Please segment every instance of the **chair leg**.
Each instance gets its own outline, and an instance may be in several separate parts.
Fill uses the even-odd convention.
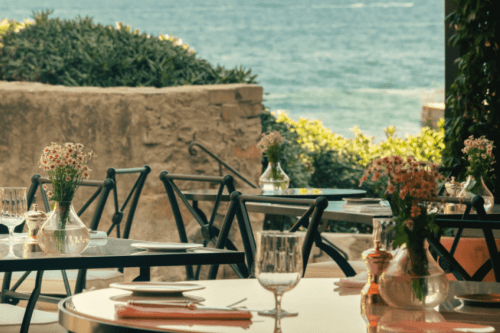
[[[41,291],[42,280],[44,271],[38,271],[36,277],[36,281],[34,289],[29,299],[23,319],[23,321],[21,326],[20,333],[28,333],[29,328],[33,312],[37,301]]]
[[[4,277],[2,285],[1,296],[0,303],[7,303],[7,298],[4,292],[10,289],[11,278],[12,276],[12,272],[5,272],[4,275]]]

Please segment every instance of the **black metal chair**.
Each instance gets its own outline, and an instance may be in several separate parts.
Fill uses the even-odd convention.
[[[111,167],[107,169],[107,179],[111,180],[113,196],[114,212],[112,218],[112,223],[107,232],[108,237],[116,227],[116,237],[119,238],[128,239],[129,237],[137,206],[147,177],[151,171],[150,165],[145,165],[142,167],[137,168],[117,169]],[[120,208],[118,197],[118,191],[116,175],[137,174],[139,175],[135,182]],[[75,293],[81,292],[85,289],[87,270],[80,270],[78,276],[75,288]],[[149,281],[150,277],[150,267],[140,267],[140,274],[136,281]],[[130,201],[130,205],[126,221],[122,235],[120,226],[124,216],[124,212]],[[93,230],[97,230],[99,225],[100,219],[93,219],[89,229]],[[123,274],[123,268],[119,266],[118,271]]]
[[[434,253],[439,256],[439,265],[448,273],[452,273],[458,280],[473,281],[482,281],[489,271],[493,270],[496,282],[500,282],[500,257],[492,230],[496,229],[500,229],[500,219],[498,215],[487,215],[484,208],[484,199],[479,196],[472,198],[441,198],[443,201],[465,205],[466,209],[461,219],[454,216],[439,215],[435,220],[438,225],[442,228],[459,228],[449,251],[440,243],[440,232],[436,235],[428,234],[427,239]],[[465,270],[453,256],[455,252],[464,229],[482,229],[490,257],[471,277]],[[477,214],[470,214],[472,208],[474,208]]]
[[[247,271],[251,273],[243,277],[253,277],[252,267],[253,267],[256,250],[255,240],[252,229],[251,223],[249,218],[246,203],[256,203],[286,205],[293,205],[310,206],[296,223],[291,227],[290,232],[294,232],[298,230],[302,227],[307,228],[302,250],[303,254],[303,273],[305,273],[309,257],[313,244],[323,244],[318,229],[323,212],[327,208],[328,204],[327,198],[319,197],[314,200],[310,199],[297,199],[274,197],[244,195],[236,191],[231,193],[231,202],[223,223],[219,237],[217,241],[216,248],[221,249],[225,247],[230,227],[235,217],[237,219],[241,235],[246,256]],[[215,279],[218,272],[219,265],[211,265],[209,273],[208,279]]]
[[[213,176],[201,176],[193,175],[171,174],[163,170],[160,175],[160,179],[163,183],[170,202],[181,242],[185,243],[189,242],[187,236],[182,215],[178,204],[177,197],[184,204],[201,228],[201,233],[204,240],[202,244],[206,247],[209,243],[215,245],[220,232],[229,233],[230,224],[225,230],[217,228],[214,224],[216,216],[224,189],[227,189],[229,193],[235,191],[233,176],[227,175],[223,177]],[[178,180],[199,182],[215,184],[219,185],[218,191],[213,210],[209,221],[203,212],[199,209],[196,200],[192,206],[174,182]],[[200,275],[202,265],[198,265],[194,273],[192,266],[186,266],[186,274],[188,280],[198,280]],[[248,270],[244,264],[230,265],[237,274],[242,277],[248,276]],[[231,250],[238,250],[228,238],[225,244],[225,248]]]
[[[114,185],[112,179],[106,179],[103,181],[96,181],[86,180],[79,182],[79,186],[90,187],[94,187],[97,189],[93,194],[77,213],[80,217],[84,213],[89,206],[99,197],[99,198],[92,220],[91,225],[98,225],[102,215],[108,196]],[[19,299],[25,299],[24,294],[15,292],[26,279],[30,275],[31,271],[27,271],[21,276],[12,287],[10,287],[12,276],[11,272],[4,273],[2,286],[1,303],[17,304]],[[35,174],[32,178],[32,182],[27,195],[27,204],[29,208],[34,203],[37,190],[39,190],[46,211],[50,213],[50,206],[46,192],[43,187],[44,184],[51,184],[50,180],[39,175]],[[43,302],[58,303],[61,298],[53,295],[49,296],[39,296],[39,300]],[[61,271],[65,289],[68,296],[72,294],[66,271]],[[22,231],[25,222],[18,226]],[[76,287],[75,289],[80,289]],[[78,287],[78,279],[77,284]]]
[[[115,211],[112,218],[112,224],[106,233],[108,237],[116,226],[117,237],[120,238],[120,225],[123,218],[123,213],[129,202],[132,197],[122,238],[128,238],[129,236],[134,216],[141,192],[147,177],[151,170],[149,166],[145,165],[144,167],[138,168],[122,169],[108,168],[107,173],[107,178],[103,181],[84,180],[79,183],[80,186],[89,187],[95,187],[96,191],[92,195],[84,204],[76,214],[80,217],[94,201],[99,197],[90,225],[90,229],[96,231],[99,225],[110,192],[113,192]],[[35,200],[37,191],[39,191],[46,211],[49,212],[50,208],[48,197],[43,187],[44,184],[51,184],[49,179],[36,174],[32,178],[32,183],[28,191],[27,198],[28,208]],[[138,172],[139,176],[129,193],[121,208],[119,208],[118,199],[118,191],[116,183],[116,175],[125,174],[133,174]],[[87,270],[79,270],[76,279],[74,293],[81,293],[85,288],[86,282]],[[25,272],[7,292],[3,293],[2,300],[9,296],[19,296],[15,294],[16,289],[24,282],[31,272]],[[72,295],[68,277],[65,271],[61,271],[62,275],[62,279],[65,287],[67,296]],[[2,290],[8,290],[12,279],[12,273],[4,273],[3,286]],[[141,272],[138,280],[149,280],[149,267],[141,268]],[[48,302],[58,302],[61,298],[52,296],[41,296],[38,300]],[[12,297],[10,303],[17,303],[17,301]],[[17,227],[22,231],[24,223]],[[118,268],[119,272],[123,274],[123,268]]]

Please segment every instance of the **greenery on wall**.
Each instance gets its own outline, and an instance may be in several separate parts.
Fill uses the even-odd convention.
[[[459,162],[462,166],[462,172],[459,179],[464,179],[467,163],[462,157],[465,139],[472,135],[477,138],[483,135],[489,140],[493,140],[496,147],[493,151],[493,155],[497,156],[500,136],[499,132],[500,116],[499,108],[500,88],[500,68],[499,64],[500,56],[499,46],[500,42],[500,27],[498,13],[498,1],[456,0],[457,10],[446,18],[446,22],[456,31],[449,41],[451,45],[459,47],[461,56],[456,61],[458,68],[458,75],[446,95],[447,108],[445,112],[446,121],[445,126],[445,141],[446,147],[443,152],[443,163],[449,167]],[[500,188],[500,169],[496,167],[494,173],[485,178],[488,187],[493,190],[495,196],[499,198]]]
[[[322,188],[357,188],[362,172],[370,160],[395,154],[403,157],[414,156],[419,160],[440,163],[444,136],[444,120],[439,121],[437,131],[427,127],[422,128],[420,133],[402,138],[396,136],[396,128],[392,126],[385,129],[386,139],[374,144],[374,138],[363,134],[359,128],[352,129],[356,137],[348,139],[333,132],[322,124],[320,120],[308,120],[302,117],[297,121],[292,120],[285,112],[273,113],[266,111],[262,117],[263,132],[278,130],[287,140],[281,162],[285,171],[291,178],[291,187],[298,187],[310,186]],[[366,188],[374,196],[380,195],[376,188]]]
[[[421,132],[414,136],[408,136],[404,139],[396,136],[396,130],[392,125],[386,129],[386,139],[374,144],[374,137],[366,136],[357,128],[353,129],[355,137],[348,139],[334,133],[318,120],[308,120],[302,117],[297,121],[292,120],[285,112],[273,113],[265,111],[261,117],[263,132],[278,130],[284,136],[286,140],[280,162],[284,170],[290,177],[291,182],[290,187],[341,188],[359,189],[358,185],[364,169],[370,160],[395,154],[405,157],[412,155],[421,160],[441,163],[441,152],[444,147],[443,141],[444,135],[444,120],[439,121],[437,131],[427,127],[422,128]],[[370,227],[362,224],[344,223],[336,223],[329,226],[331,231],[340,232],[371,232]],[[380,190],[383,187],[380,180],[376,182],[366,181],[360,189],[367,190],[367,197],[382,197]]]
[[[256,83],[250,71],[243,68],[226,69],[220,66],[214,67],[205,60],[196,57],[196,53],[178,39],[161,35],[157,37],[147,35],[122,24],[117,24],[117,28],[93,23],[92,19],[79,17],[74,20],[49,19],[50,11],[34,14],[35,23],[20,27],[19,22],[7,21],[4,28],[0,48],[0,79],[12,81],[34,81],[56,85],[109,87],[114,86],[129,86],[133,87],[148,86],[158,87],[188,85],[236,83]]]

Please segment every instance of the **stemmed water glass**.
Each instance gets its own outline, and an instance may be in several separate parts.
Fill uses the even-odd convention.
[[[264,288],[274,293],[275,297],[275,309],[258,312],[261,315],[266,315],[280,317],[284,317],[297,315],[297,312],[289,312],[281,309],[281,303],[282,297],[285,292],[294,288],[299,282],[302,275],[303,266],[302,253],[302,238],[299,234],[287,232],[269,231],[265,231],[257,233],[257,251],[255,263],[255,273],[258,280]]]
[[[0,223],[5,225],[9,230],[9,244],[14,243],[14,228],[19,225],[24,221],[27,210],[27,188],[23,187],[15,187],[7,188],[0,188]]]

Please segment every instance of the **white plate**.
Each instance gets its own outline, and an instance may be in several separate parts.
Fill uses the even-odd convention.
[[[126,283],[113,283],[109,285],[112,288],[120,289],[130,291],[134,293],[140,294],[144,294],[148,293],[153,294],[178,294],[184,292],[204,289],[206,287],[197,284],[187,283],[158,282],[130,282]]]
[[[149,251],[185,251],[188,249],[203,247],[203,245],[201,244],[183,243],[134,243],[130,246],[141,249],[145,249]]]

